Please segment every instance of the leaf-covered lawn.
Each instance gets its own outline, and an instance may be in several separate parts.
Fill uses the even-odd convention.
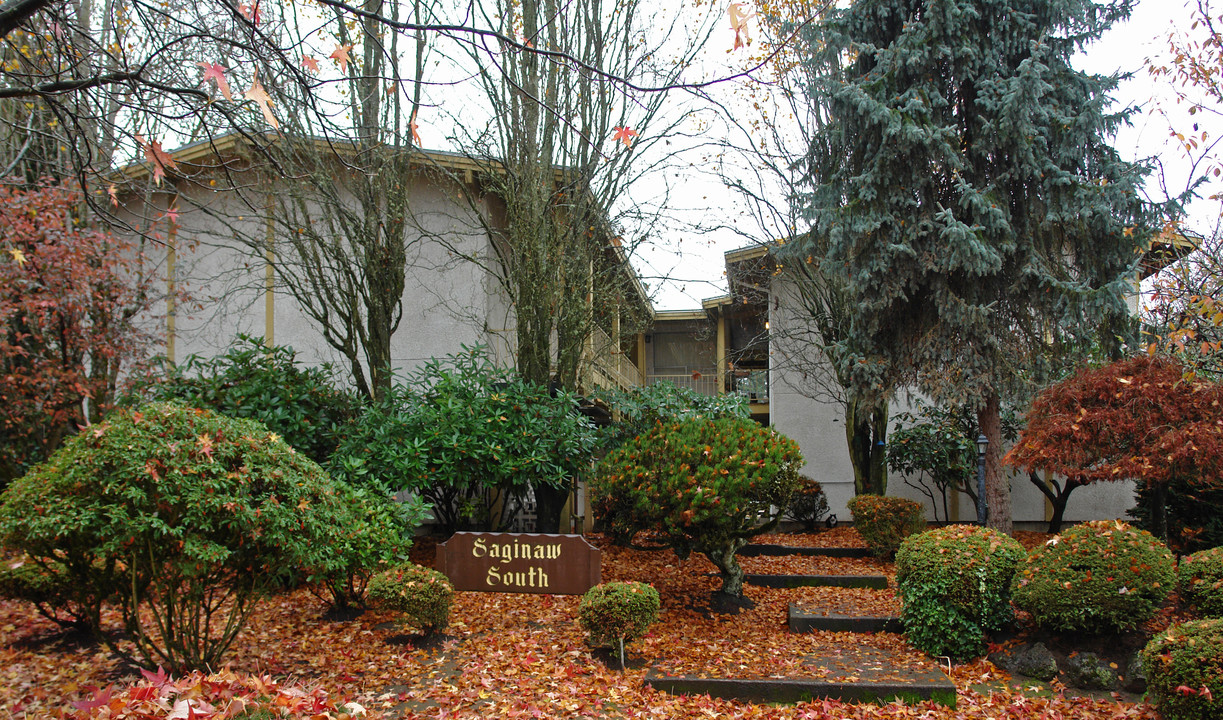
[[[229,669],[330,691],[335,708],[352,699],[382,717],[663,718],[726,717],[757,718],[900,718],[946,720],[953,718],[1066,719],[1156,718],[1148,706],[1062,697],[1034,697],[1006,688],[984,696],[968,687],[988,682],[1003,688],[1004,675],[984,661],[953,667],[950,674],[960,691],[955,711],[935,704],[866,706],[819,701],[789,706],[756,705],[697,697],[676,697],[643,687],[647,670],[714,677],[802,674],[849,677],[859,648],[883,648],[904,652],[914,662],[926,662],[893,634],[866,636],[841,633],[790,634],[786,628],[787,603],[856,598],[875,604],[870,613],[896,610],[891,591],[747,588],[758,607],[733,617],[708,614],[708,594],[720,584],[707,560],[604,547],[603,579],[652,581],[664,598],[661,619],[646,638],[630,647],[630,668],[623,673],[589,650],[576,620],[578,597],[467,593],[457,593],[447,638],[432,647],[417,647],[417,639],[390,625],[390,615],[372,612],[347,622],[325,620],[323,604],[304,590],[274,596],[258,607],[229,655]],[[40,718],[66,716],[72,701],[89,700],[113,682],[117,689],[140,680],[140,675],[120,667],[100,647],[76,643],[21,603],[0,601],[0,718]],[[803,663],[808,652],[842,652],[839,666],[821,667]],[[417,560],[428,562],[433,545],[425,541],[413,552]]]

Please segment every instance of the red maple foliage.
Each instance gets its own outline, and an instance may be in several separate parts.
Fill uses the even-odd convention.
[[[1184,367],[1174,359],[1156,356],[1130,359],[1083,371],[1041,392],[1028,412],[1026,429],[1003,461],[1028,470],[1039,470],[1064,476],[1072,483],[1083,484],[1106,480],[1133,479],[1147,485],[1166,485],[1175,479],[1197,489],[1223,488],[1223,386],[1187,377]]]
[[[32,189],[0,185],[0,349],[0,434],[6,439],[0,446],[0,485],[5,483],[57,448],[64,438],[105,411],[112,401],[120,368],[146,348],[154,337],[138,323],[154,306],[154,277],[147,273],[148,260],[130,243],[86,224],[77,212],[81,193],[63,185],[46,184]]]

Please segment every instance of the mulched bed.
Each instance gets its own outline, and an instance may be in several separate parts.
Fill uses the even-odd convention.
[[[713,566],[700,555],[681,560],[668,552],[648,553],[613,547],[597,536],[590,540],[603,548],[603,579],[653,582],[662,595],[662,617],[647,637],[629,646],[630,668],[623,674],[590,649],[576,620],[579,597],[456,592],[448,637],[439,644],[408,642],[389,614],[369,612],[351,621],[327,620],[323,604],[303,589],[276,594],[257,606],[226,658],[232,671],[319,683],[337,697],[354,700],[385,717],[537,717],[560,718],[648,717],[665,718],[715,717],[861,719],[881,717],[884,708],[817,701],[789,706],[756,705],[697,696],[671,696],[642,685],[649,669],[711,677],[767,677],[791,673],[847,678],[856,662],[870,662],[869,652],[855,658],[855,648],[895,651],[912,663],[931,663],[893,634],[814,633],[800,636],[787,631],[788,604],[857,596],[894,607],[887,591],[747,588],[757,607],[732,616],[711,613],[710,594],[720,585]],[[71,702],[93,697],[97,688],[130,683],[137,676],[99,647],[67,635],[18,602],[0,601],[0,718],[60,718]],[[985,696],[969,688],[1004,677],[986,661],[949,667],[960,694],[960,708],[953,711],[931,703],[885,707],[887,717],[921,720],[1077,718],[1155,718],[1146,706],[1110,702],[1028,697],[1005,688]],[[412,552],[413,559],[432,566],[434,541],[422,538]],[[812,667],[809,661],[817,652],[839,658],[833,665]],[[805,536],[771,537],[784,544],[810,541]]]

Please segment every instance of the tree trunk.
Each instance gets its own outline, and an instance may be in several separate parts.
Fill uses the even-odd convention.
[[[1002,447],[1000,412],[1000,401],[996,392],[990,392],[985,403],[978,412],[978,425],[988,441],[985,457],[985,490],[987,514],[986,526],[1009,536],[1013,533],[1012,507],[1009,483],[1001,465]]]
[[[545,484],[538,484],[533,487],[536,504],[536,533],[560,533],[560,518],[570,494],[570,489],[564,485],[559,487]]]
[[[885,441],[888,416],[888,409],[885,402],[873,407],[859,400],[847,400],[845,407],[845,432],[854,474],[855,494],[885,495],[887,482],[885,446],[880,444]]]
[[[715,611],[735,614],[739,609],[754,607],[754,603],[743,595],[743,585],[744,573],[736,558],[737,551],[748,543],[744,538],[734,538],[729,540],[720,548],[705,552],[706,556],[719,570],[722,582],[720,590],[714,593],[713,606]]]

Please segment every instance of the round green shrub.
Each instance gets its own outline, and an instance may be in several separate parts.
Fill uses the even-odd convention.
[[[1182,599],[1196,607],[1202,615],[1210,617],[1223,617],[1223,546],[1200,551],[1181,559],[1178,569],[1178,588]]]
[[[16,559],[0,564],[0,598],[20,600],[33,604],[39,613],[62,627],[92,631],[91,619],[100,613],[100,607],[105,598],[82,593],[59,562],[41,564],[26,555]]]
[[[1175,578],[1173,557],[1165,545],[1145,531],[1139,531],[1120,521],[1094,521],[1075,526],[1032,551],[1017,571],[1012,590],[1014,605],[1030,613],[1039,625],[1055,630],[1103,633],[1132,629],[1151,618],[1170,592]]]
[[[1152,639],[1142,651],[1141,656],[1148,680],[1148,695],[1165,720],[1217,720],[1223,698],[1214,698],[1213,693],[1223,690],[1223,618],[1210,618],[1172,626]]]
[[[820,483],[813,479],[804,475],[799,475],[797,486],[792,499],[788,513],[789,518],[801,524],[806,531],[811,532],[828,515],[829,511],[826,495]]]
[[[905,537],[896,554],[897,583],[902,605],[902,620],[911,643],[930,655],[965,659],[978,656],[984,647],[986,633],[1001,629],[1013,616],[1010,604],[1011,583],[1017,566],[1026,555],[1018,541],[991,529],[957,524]]]
[[[591,647],[617,648],[621,640],[627,642],[644,636],[652,624],[657,621],[660,609],[660,595],[651,585],[638,582],[610,582],[593,587],[583,595],[579,608],[580,625],[590,634]]]
[[[597,465],[590,484],[592,506],[602,514],[603,525],[622,537],[631,537],[639,531],[652,531],[646,541],[652,549],[672,548],[682,558],[695,551],[706,555],[719,570],[723,583],[718,597],[743,604],[743,572],[734,555],[752,537],[775,527],[791,501],[803,460],[796,442],[749,419],[695,417],[668,424],[658,424],[609,453]]]
[[[922,504],[915,501],[896,497],[862,494],[849,499],[848,508],[853,516],[854,526],[876,557],[889,558],[895,554],[904,538],[924,530],[926,526]]]
[[[438,571],[412,563],[406,562],[378,574],[369,582],[368,597],[378,607],[399,613],[407,623],[421,629],[426,635],[448,627],[450,610],[454,589],[448,578]]]
[[[157,402],[138,409],[120,409],[67,441],[52,457],[12,484],[0,499],[0,541],[44,565],[59,563],[80,592],[116,599],[127,633],[145,665],[181,670],[214,667],[239,630],[253,602],[282,568],[328,567],[335,560],[334,531],[347,520],[332,483],[320,467],[255,421],[234,419],[175,404]],[[130,645],[117,646],[104,636],[115,652],[131,659]]]

